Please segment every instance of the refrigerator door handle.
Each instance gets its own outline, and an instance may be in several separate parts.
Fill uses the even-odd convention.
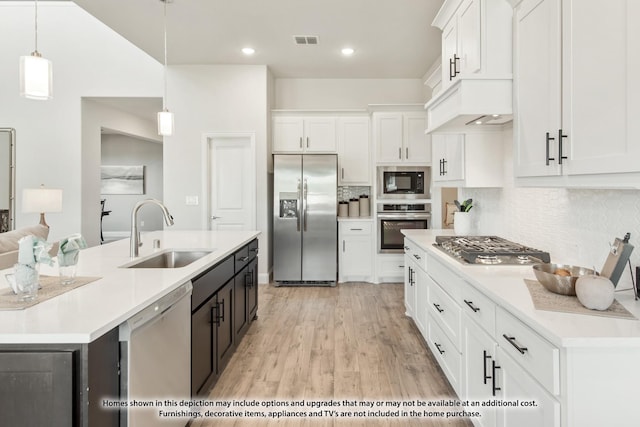
[[[301,228],[301,223],[300,206],[302,202],[301,189],[301,180],[297,178],[297,195],[296,216],[297,232],[300,232]]]
[[[307,198],[308,190],[308,183],[306,178],[304,179],[303,196],[304,200],[303,201],[303,231],[306,232],[307,230],[307,226],[308,214],[307,216],[308,208],[308,202]]]

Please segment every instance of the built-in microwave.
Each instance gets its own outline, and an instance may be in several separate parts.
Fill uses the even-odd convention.
[[[377,193],[378,199],[430,199],[430,167],[388,166],[379,166],[377,169]]]

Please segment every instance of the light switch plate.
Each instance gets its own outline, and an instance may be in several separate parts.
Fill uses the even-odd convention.
[[[186,205],[198,205],[199,203],[198,196],[186,196]]]

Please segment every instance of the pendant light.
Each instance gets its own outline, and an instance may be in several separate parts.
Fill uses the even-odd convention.
[[[158,134],[162,136],[170,136],[173,134],[174,124],[174,115],[166,108],[167,94],[167,11],[166,13],[167,3],[171,0],[161,0],[164,4],[164,86],[163,107],[163,111],[157,113],[158,125]]]
[[[44,100],[52,99],[52,65],[51,61],[42,57],[38,50],[38,2],[35,0],[35,49],[30,56],[20,56],[20,95],[29,99]]]

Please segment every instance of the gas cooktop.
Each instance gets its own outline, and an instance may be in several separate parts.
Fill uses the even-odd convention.
[[[495,236],[436,236],[436,243],[433,245],[464,264],[495,265],[529,265],[543,262],[548,263],[550,259],[549,253],[529,247]]]

